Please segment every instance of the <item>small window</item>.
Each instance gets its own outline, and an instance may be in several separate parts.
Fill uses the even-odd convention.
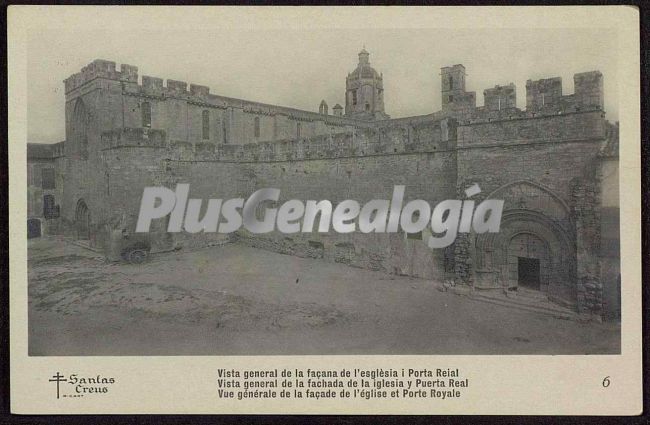
[[[222,119],[221,124],[222,122],[222,131],[223,143],[226,144],[228,143],[228,140],[227,127],[225,115]]]
[[[448,77],[448,85],[450,90],[454,89],[453,88],[453,77],[454,76],[450,75]]]
[[[454,96],[450,95],[448,97],[448,102],[453,102],[453,97]]]
[[[46,219],[55,218],[59,216],[58,209],[55,205],[55,200],[53,195],[45,195],[43,198],[43,215]]]
[[[357,93],[355,89],[353,92],[352,90],[352,103],[353,105],[357,105]]]
[[[45,168],[43,169],[42,170],[42,188],[45,189],[55,189],[55,170],[52,168]]]
[[[369,112],[370,110],[370,105],[367,101],[365,104],[365,111]]]
[[[144,102],[141,104],[142,118],[142,126],[145,127],[150,128],[151,126],[152,115],[151,114],[151,106],[149,102]]]
[[[260,119],[259,117],[255,117],[254,120],[254,136],[256,137],[260,137]]]
[[[296,126],[296,135],[299,139],[301,136],[301,123],[297,123]]]
[[[205,140],[209,139],[210,125],[210,120],[209,111],[207,110],[203,110],[202,115],[202,138]]]

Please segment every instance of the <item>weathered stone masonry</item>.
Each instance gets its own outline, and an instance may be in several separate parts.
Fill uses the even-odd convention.
[[[474,93],[466,92],[463,65],[442,68],[443,111],[422,116],[390,120],[384,111],[382,76],[369,66],[367,52],[362,51],[358,68],[347,77],[346,114],[337,106],[331,116],[324,101],[317,113],[213,95],[207,87],[181,82],[144,76],[139,83],[137,67],[97,60],[66,80],[66,128],[65,159],[61,162],[63,189],[59,199],[62,225],[70,233],[98,247],[107,246],[114,231],[134,229],[144,186],[190,184],[192,198],[217,198],[246,197],[261,187],[281,188],[282,199],[355,200],[389,199],[394,185],[406,185],[406,200],[423,199],[434,205],[446,199],[465,199],[464,189],[478,182],[482,191],[475,199],[498,198],[506,201],[500,234],[461,234],[454,245],[444,250],[431,250],[426,247],[427,230],[421,235],[389,234],[277,234],[253,235],[241,230],[234,235],[206,234],[166,234],[164,220],[157,220],[152,237],[154,249],[201,246],[238,239],[256,246],[295,255],[308,256],[386,272],[435,279],[451,279],[477,289],[513,289],[519,285],[522,261],[532,261],[538,268],[539,288],[551,299],[590,315],[603,315],[603,288],[613,284],[617,262],[607,261],[607,281],[603,281],[600,243],[603,157],[612,165],[612,144],[618,144],[617,127],[607,123],[603,109],[602,76],[599,72],[575,74],[575,94],[563,95],[560,78],[526,82],[526,110],[516,109],[516,88],[513,84],[484,90],[484,106],[476,107]]]

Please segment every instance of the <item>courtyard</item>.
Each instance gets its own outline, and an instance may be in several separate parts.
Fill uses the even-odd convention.
[[[237,244],[196,250],[153,254],[145,264],[107,263],[101,255],[60,238],[29,239],[29,354],[35,356],[94,355],[258,355],[361,354],[607,354],[620,352],[620,332],[618,323],[583,323],[482,301],[440,290],[440,282],[381,273],[318,260],[284,255]]]

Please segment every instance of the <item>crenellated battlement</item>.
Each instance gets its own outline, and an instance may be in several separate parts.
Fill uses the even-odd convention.
[[[211,94],[208,86],[170,79],[164,80],[158,77],[144,75],[140,84],[138,76],[138,68],[132,65],[122,64],[119,71],[117,71],[115,62],[98,59],[86,66],[79,72],[64,80],[66,94],[98,78],[123,82],[122,89],[123,95],[148,97],[162,101],[169,99],[179,99],[202,106],[223,109],[233,108],[240,109],[244,112],[265,115],[286,115],[290,120],[303,121],[322,121],[329,125],[343,127],[371,127],[373,123],[343,116],[329,115],[287,107]]]
[[[431,152],[441,149],[441,140],[427,139],[416,141],[409,137],[409,133],[400,128],[388,130],[361,129],[350,133],[342,133],[327,135],[321,135],[308,138],[289,139],[272,142],[263,142],[255,144],[231,145],[216,145],[214,151],[202,148],[194,150],[193,160],[200,161],[257,162],[275,162],[303,160],[329,159],[353,157],[363,157],[375,155],[426,152]],[[190,159],[179,156],[171,159]]]
[[[602,72],[597,71],[578,73],[574,75],[575,101],[576,104],[582,107],[594,107],[604,109],[604,102],[603,79]]]
[[[563,95],[562,86],[562,79],[558,77],[536,80],[528,80],[526,84],[526,110],[533,112],[574,112],[584,110],[604,109],[603,81],[602,74],[598,71],[592,71],[574,74],[574,94],[567,95]]]
[[[491,111],[498,111],[506,109],[512,109],[516,108],[516,87],[513,82],[505,86],[495,85],[494,88],[484,90],[484,109]]]
[[[444,119],[420,124],[411,128],[404,127],[382,128],[373,129],[369,128],[359,129],[344,133],[325,134],[306,138],[295,138],[275,141],[232,145],[203,142],[193,144],[182,140],[168,140],[164,131],[139,128],[127,128],[103,132],[101,137],[103,150],[127,147],[143,147],[164,149],[166,158],[177,160],[201,161],[247,162],[291,161],[295,160],[326,159],[369,156],[381,154],[394,154],[443,151],[454,147],[455,131],[455,119]]]
[[[168,99],[181,99],[191,103],[211,108],[224,109],[232,108],[241,110],[246,113],[270,116],[283,115],[294,121],[322,121],[326,124],[343,127],[347,126],[360,127],[372,127],[373,123],[342,116],[320,114],[316,112],[307,111],[298,109],[212,94],[208,86],[167,79],[166,85],[163,85],[163,79],[149,76],[143,76],[141,85],[132,84],[123,86],[123,94],[131,96],[139,96],[155,98],[161,101]]]
[[[88,65],[82,68],[80,72],[75,74],[64,80],[66,94],[97,78],[102,78],[132,83],[138,83],[138,67],[126,64],[120,64],[120,71],[116,71],[116,62],[99,59],[96,59]]]
[[[455,131],[455,121],[451,119],[444,119],[420,124],[414,127],[367,128],[359,129],[346,133],[340,133],[321,135],[308,138],[290,139],[264,143],[237,145],[218,145],[214,153],[214,157],[204,158],[226,161],[251,162],[262,161],[286,161],[341,158],[348,157],[359,157],[390,154],[417,153],[428,153],[447,150],[454,147]]]
[[[115,62],[98,59],[86,66],[78,73],[65,80],[66,93],[97,78],[104,78],[123,82],[122,93],[127,96],[146,97],[160,101],[171,99],[180,99],[202,107],[222,109],[235,109],[252,114],[268,116],[282,115],[293,121],[322,122],[329,126],[344,128],[348,131],[354,128],[382,128],[406,122],[412,125],[418,121],[447,116],[455,117],[464,123],[529,118],[551,114],[598,110],[603,110],[603,79],[600,71],[582,72],[574,75],[575,94],[564,95],[560,76],[526,82],[526,107],[523,111],[516,107],[516,86],[512,83],[503,86],[499,85],[483,90],[484,106],[476,107],[475,92],[465,92],[465,68],[461,65],[442,68],[443,110],[436,113],[417,117],[371,121],[364,121],[344,116],[332,115],[211,94],[208,86],[144,75],[140,84],[138,80],[138,67],[122,64],[118,72]]]
[[[527,80],[526,85],[526,107],[524,113],[516,107],[516,87],[513,82],[504,86],[498,85],[483,91],[484,99],[484,106],[476,107],[475,96],[474,92],[465,91],[465,68],[460,64],[452,67],[441,67],[441,74],[442,112],[455,116],[466,121],[471,121],[477,119],[510,119],[514,117],[534,117],[540,114],[548,114],[577,112],[587,110],[602,110],[604,103],[602,74],[598,71],[583,72],[574,75],[575,94],[563,95],[562,88],[562,78],[554,77],[536,80]]]

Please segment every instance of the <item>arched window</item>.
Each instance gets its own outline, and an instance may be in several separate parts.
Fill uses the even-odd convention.
[[[142,127],[145,127],[150,128],[151,126],[152,115],[151,112],[151,106],[149,102],[144,102],[141,104],[142,120]]]
[[[85,105],[81,98],[78,98],[74,107],[72,125],[72,154],[76,159],[88,159],[87,119],[88,121],[88,116]]]
[[[53,195],[47,194],[49,195],[44,195],[43,200],[43,216],[47,219],[54,218],[58,216],[55,205],[55,199]]]
[[[448,85],[450,90],[453,89],[453,77],[454,76],[450,75],[448,77]]]
[[[87,240],[90,239],[90,227],[91,221],[90,216],[90,212],[84,200],[80,199],[77,204],[75,215],[75,226],[77,235],[77,239]]]
[[[209,111],[207,110],[203,110],[202,115],[202,138],[205,140],[209,139],[210,125],[210,120]]]
[[[353,106],[357,105],[357,94],[356,90],[353,90],[352,93],[352,104]]]
[[[254,136],[256,137],[260,137],[260,119],[259,117],[255,117],[254,120]]]

